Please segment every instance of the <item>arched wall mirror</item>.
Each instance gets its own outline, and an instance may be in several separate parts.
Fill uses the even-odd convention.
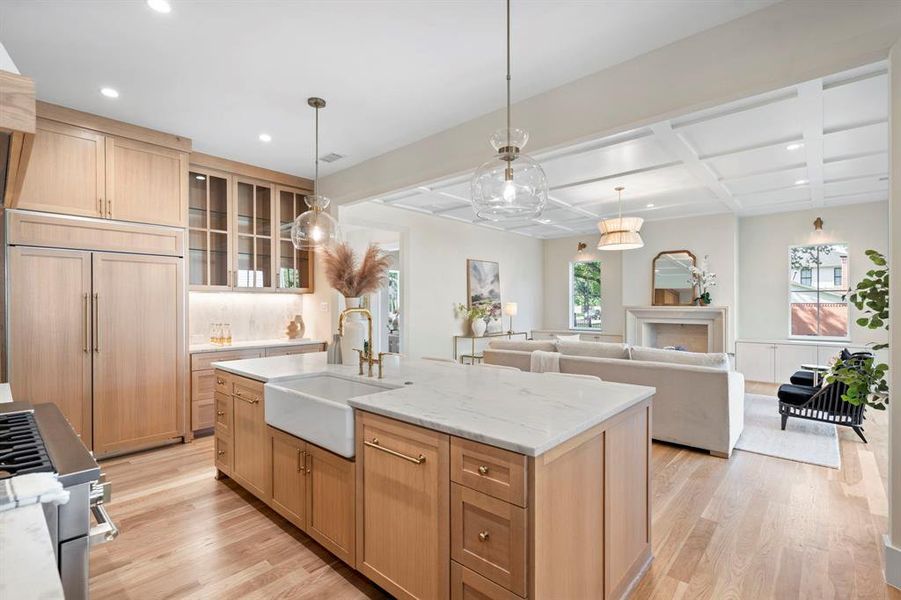
[[[690,270],[696,263],[695,255],[686,250],[660,252],[653,260],[652,267],[652,305],[657,306],[688,306],[693,304],[697,294],[695,287],[691,285],[690,280],[691,275]]]

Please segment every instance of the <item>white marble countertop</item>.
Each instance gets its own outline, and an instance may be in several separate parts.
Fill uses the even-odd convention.
[[[19,600],[52,600],[64,598],[61,582],[58,575],[56,562],[43,510],[40,504],[34,504],[7,511],[0,512],[0,582],[0,598],[15,598]]]
[[[325,342],[308,338],[298,338],[294,339],[284,338],[276,338],[278,339],[255,340],[247,340],[235,341],[230,345],[222,345],[210,343],[203,343],[191,344],[189,348],[190,353],[207,352],[212,352],[272,347],[303,346],[301,345],[322,344]]]
[[[0,403],[5,403],[13,401],[10,388],[10,384],[6,383],[0,383]]]
[[[393,390],[352,398],[348,402],[352,407],[528,455],[537,456],[655,394],[655,388],[580,378],[567,378],[557,375],[532,373],[478,366],[473,367],[425,360],[398,359],[386,363],[384,384],[398,386]],[[346,377],[359,378],[357,368],[326,364],[326,352],[214,363],[214,367],[263,382],[276,381],[298,375],[320,372],[333,372]]]

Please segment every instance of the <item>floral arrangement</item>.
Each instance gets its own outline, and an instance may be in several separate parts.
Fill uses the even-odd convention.
[[[455,315],[459,317],[463,317],[470,321],[486,318],[490,313],[490,307],[483,305],[473,305],[468,307],[461,303],[459,303],[454,306]]]
[[[356,298],[377,291],[387,283],[387,271],[390,265],[390,258],[375,245],[370,244],[364,254],[358,267],[355,253],[347,243],[342,243],[330,248],[326,248],[323,252],[323,262],[326,279],[333,288],[347,298]]]
[[[710,288],[717,286],[716,274],[709,270],[709,255],[705,255],[701,267],[693,266],[690,267],[690,275],[688,283],[699,290],[699,296],[694,299],[702,305],[708,305],[711,303]]]

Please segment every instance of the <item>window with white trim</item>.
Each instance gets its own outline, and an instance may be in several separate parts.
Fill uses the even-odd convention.
[[[571,262],[569,270],[570,280],[569,298],[570,312],[569,325],[571,329],[593,329],[600,330],[602,325],[601,288],[601,261],[588,260]]]
[[[790,313],[790,336],[847,338],[849,330],[849,309],[846,297],[848,276],[848,246],[842,243],[793,246],[789,248],[790,268],[789,297]]]

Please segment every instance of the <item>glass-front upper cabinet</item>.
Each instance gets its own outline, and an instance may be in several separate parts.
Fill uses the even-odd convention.
[[[273,271],[274,259],[273,246],[275,233],[273,228],[274,216],[274,190],[271,184],[245,179],[236,179],[235,192],[236,265],[233,286],[238,289],[264,289],[273,287]]]
[[[308,293],[313,291],[313,251],[302,251],[295,249],[291,237],[291,227],[295,218],[308,209],[303,197],[310,192],[297,189],[279,186],[277,190],[278,196],[278,252],[276,282],[276,286],[279,291],[289,291],[301,293]]]
[[[231,229],[230,211],[231,197],[230,175],[204,169],[191,169],[189,176],[188,257],[189,283],[192,288],[217,289],[228,289],[231,285],[230,275],[232,267],[229,242]]]

